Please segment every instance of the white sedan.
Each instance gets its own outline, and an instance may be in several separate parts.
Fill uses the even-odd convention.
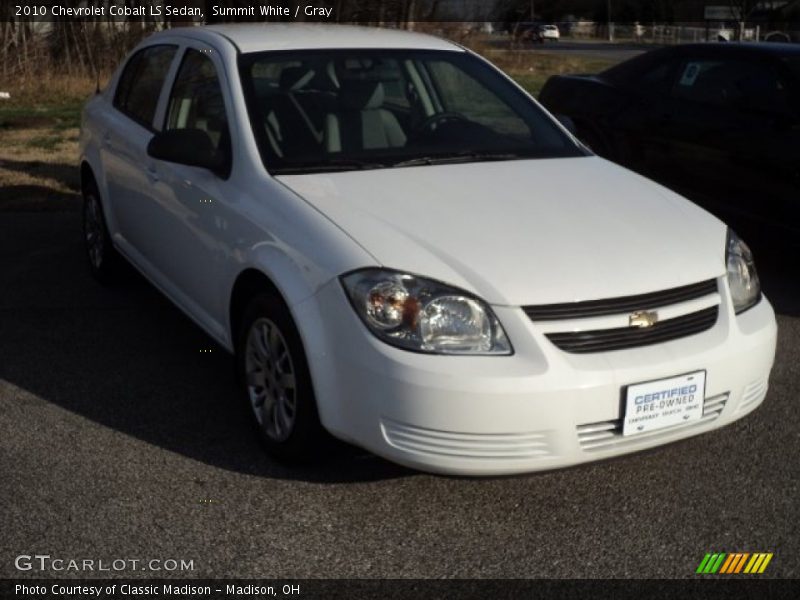
[[[449,41],[414,33],[346,26],[255,24],[173,29],[150,36],[132,52],[104,90],[89,101],[83,113],[80,166],[84,201],[84,234],[90,269],[101,282],[113,281],[123,256],[236,359],[243,397],[261,440],[273,455],[288,460],[309,459],[324,451],[330,434],[404,465],[442,473],[489,475],[551,469],[650,448],[718,428],[746,415],[763,401],[776,345],[776,324],[746,245],[720,221],[667,189],[593,155],[514,82],[482,58]]]

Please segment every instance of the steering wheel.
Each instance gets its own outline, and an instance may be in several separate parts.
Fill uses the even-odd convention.
[[[434,132],[437,130],[440,125],[446,122],[457,122],[455,121],[465,122],[469,120],[459,113],[453,112],[442,112],[432,115],[427,118],[417,127],[417,131],[421,133]]]

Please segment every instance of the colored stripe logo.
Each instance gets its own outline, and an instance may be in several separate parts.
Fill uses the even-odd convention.
[[[697,568],[696,574],[759,574],[764,573],[773,556],[773,553],[706,553],[703,559]]]

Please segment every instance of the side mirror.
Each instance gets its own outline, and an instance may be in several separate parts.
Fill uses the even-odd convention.
[[[564,128],[568,130],[572,135],[577,135],[577,129],[573,120],[568,116],[560,114],[554,115]]]
[[[218,174],[226,171],[228,161],[224,154],[216,150],[210,137],[207,132],[199,129],[172,129],[155,134],[147,146],[147,155],[157,159],[180,164],[204,168]]]

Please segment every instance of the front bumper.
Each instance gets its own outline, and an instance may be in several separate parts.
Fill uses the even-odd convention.
[[[313,297],[293,308],[307,352],[322,423],[331,433],[397,463],[432,472],[468,475],[499,475],[553,469],[643,450],[719,428],[749,413],[763,401],[774,356],[777,330],[773,311],[766,298],[741,315],[734,315],[725,283],[720,286],[721,301],[717,323],[706,332],[661,344],[594,354],[569,354],[553,346],[519,307],[493,307],[513,344],[515,355],[473,357],[418,354],[394,348],[376,339],[356,316],[338,281],[332,281]],[[702,420],[625,438],[621,434],[625,386],[697,370],[706,370],[706,398]]]

